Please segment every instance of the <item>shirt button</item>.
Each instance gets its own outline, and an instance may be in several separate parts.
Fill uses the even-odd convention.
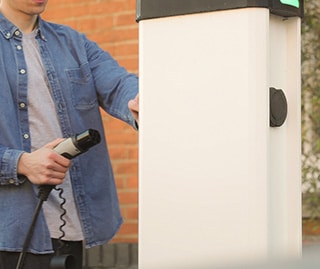
[[[21,108],[25,108],[26,106],[26,104],[22,102],[19,104],[20,109]]]
[[[18,72],[21,74],[25,74],[26,72],[26,70],[24,69],[22,69]]]
[[[12,33],[7,32],[9,33],[6,33],[6,37],[9,38],[10,38],[11,34]]]
[[[15,182],[15,180],[11,178],[10,180],[9,178],[9,183],[12,184],[16,183]]]
[[[21,45],[17,45],[16,49],[17,47],[17,50],[22,50],[22,46]]]
[[[25,134],[23,135],[24,139],[28,139],[29,138],[29,134]]]
[[[21,35],[20,34],[20,31],[17,30],[17,32],[16,30],[14,34],[17,36]]]

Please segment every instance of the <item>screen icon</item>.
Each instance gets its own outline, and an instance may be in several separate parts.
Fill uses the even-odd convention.
[[[293,6],[294,7],[299,8],[300,6],[299,0],[280,0],[281,3],[287,5]]]

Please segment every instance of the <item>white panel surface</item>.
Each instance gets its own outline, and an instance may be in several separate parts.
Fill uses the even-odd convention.
[[[269,145],[269,181],[269,239],[270,255],[274,256],[287,255],[299,255],[301,252],[301,150],[301,85],[300,52],[301,48],[300,43],[300,19],[296,18],[284,19],[277,16],[271,16],[269,33],[270,39],[270,86],[284,90],[288,104],[288,116],[286,121],[281,128],[270,128]]]
[[[270,152],[269,104],[269,10],[260,8],[243,9],[148,20],[140,22],[140,114],[139,215],[139,269],[186,268],[198,268],[225,263],[244,261],[268,257],[270,250],[270,233],[277,233],[268,226],[270,222],[270,191],[275,186],[269,182]]]

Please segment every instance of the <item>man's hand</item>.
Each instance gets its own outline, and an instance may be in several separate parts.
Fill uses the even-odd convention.
[[[31,153],[23,153],[20,158],[18,164],[18,173],[26,176],[33,184],[40,185],[58,185],[62,183],[69,168],[72,162],[68,159],[55,152],[53,149],[56,145],[63,141],[65,139],[56,139],[37,150]]]
[[[133,116],[138,124],[139,124],[139,95],[138,93],[134,99],[129,101],[128,104],[128,106]]]

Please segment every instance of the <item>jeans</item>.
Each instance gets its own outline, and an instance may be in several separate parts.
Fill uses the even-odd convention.
[[[61,245],[58,239],[52,239],[53,247],[55,251],[55,254],[37,254],[27,253],[24,262],[22,269],[51,269],[49,268],[82,269],[83,250],[82,241],[61,241]],[[0,254],[0,269],[16,269],[16,268],[20,254],[19,252],[8,252],[2,251]]]

